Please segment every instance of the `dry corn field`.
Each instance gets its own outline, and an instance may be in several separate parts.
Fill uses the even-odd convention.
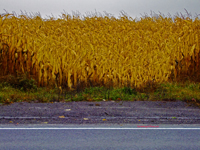
[[[143,18],[139,21],[124,16],[120,18],[108,17],[86,17],[82,19],[63,14],[61,19],[55,19],[51,18],[45,20],[38,16],[30,17],[23,15],[17,17],[11,14],[0,15],[0,76],[5,76],[9,74],[17,76],[18,72],[26,73],[37,81],[38,86],[46,86],[53,85],[65,87],[69,89],[73,89],[79,86],[83,87],[97,85],[119,87],[127,86],[136,87],[141,87],[148,83],[155,82],[159,83],[175,79],[183,78],[183,75],[199,79],[199,73],[200,29],[200,20],[197,18],[195,19],[175,17],[174,19],[161,16],[157,18],[151,17],[147,17]]]

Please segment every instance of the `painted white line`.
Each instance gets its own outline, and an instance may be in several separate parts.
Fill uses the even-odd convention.
[[[97,109],[95,108],[100,109],[104,109],[102,108],[111,109],[125,109],[129,108],[130,109],[131,108],[136,109],[132,107],[107,107],[93,106],[89,106],[87,107],[78,107],[81,108],[86,109],[87,108],[88,109],[93,108]]]
[[[200,120],[200,117],[179,117],[173,116],[169,117],[171,116],[167,117],[168,116],[164,117],[158,117],[160,116],[151,117],[138,117],[140,116],[136,117],[119,117],[121,116],[117,117],[107,116],[98,117],[98,118],[94,116],[90,117],[86,116],[82,118],[78,118],[81,119],[85,118],[94,119],[117,119],[115,118],[122,119],[172,119],[177,120],[177,119],[181,120],[179,119],[184,120]],[[14,117],[6,116],[0,116],[0,119],[49,119],[47,118],[54,119],[67,119],[76,118],[74,117],[69,117],[59,118],[59,116],[57,117],[36,117],[32,116],[28,117],[22,117],[18,116]]]
[[[136,106],[132,107],[109,107],[97,106],[93,105],[95,106],[84,106],[86,107],[82,106],[81,106],[77,108],[86,109],[94,108],[97,109],[105,109],[103,108],[108,109],[131,109],[144,110],[142,109],[149,110],[149,109],[156,110],[172,110],[179,111],[183,110],[192,111],[198,111],[199,113],[200,109],[198,108],[190,108],[192,109],[188,108],[159,108],[147,107],[149,108],[145,107],[139,107],[137,108]]]
[[[0,130],[200,130],[200,128],[0,128]]]

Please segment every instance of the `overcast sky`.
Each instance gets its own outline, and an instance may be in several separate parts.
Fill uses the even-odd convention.
[[[120,11],[124,11],[130,16],[134,18],[139,18],[145,13],[149,14],[152,12],[159,13],[159,11],[167,16],[168,12],[169,13],[174,16],[177,12],[185,14],[185,8],[190,13],[191,13],[193,17],[200,13],[200,0],[0,0],[0,13],[5,13],[4,9],[11,13],[15,11],[18,15],[21,14],[20,10],[28,12],[34,12],[32,13],[40,12],[43,18],[52,14],[56,17],[60,17],[58,16],[65,12],[71,14],[72,14],[72,11],[79,11],[82,15],[86,15],[86,12],[95,12],[95,10],[103,14],[104,10],[105,11],[112,14],[116,17],[120,17]]]

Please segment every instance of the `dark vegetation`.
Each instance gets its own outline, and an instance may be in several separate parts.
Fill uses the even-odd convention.
[[[141,89],[137,88],[125,87],[120,88],[106,87],[98,87],[98,86],[81,89],[75,89],[71,91],[63,88],[53,87],[37,87],[35,80],[28,78],[26,74],[25,75],[21,75],[17,77],[10,75],[3,78],[2,76],[0,79],[0,104],[9,104],[15,102],[24,102],[22,101],[31,102],[52,102],[50,103],[57,102],[82,101],[140,101],[154,101],[158,100],[163,101],[170,101],[179,100],[189,102],[196,105],[200,106],[200,83],[194,83],[190,81],[180,82],[179,83],[175,82],[169,82],[157,84],[148,84]]]

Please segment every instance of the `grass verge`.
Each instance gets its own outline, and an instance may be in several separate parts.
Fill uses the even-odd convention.
[[[186,83],[171,83],[169,82],[155,85],[154,90],[147,87],[140,91],[129,87],[117,88],[96,87],[92,87],[86,88],[81,91],[76,91],[76,90],[69,92],[63,89],[62,91],[58,88],[38,88],[35,84],[34,80],[28,80],[27,78],[23,77],[16,79],[10,76],[5,80],[0,82],[0,104],[10,104],[16,102],[43,102],[41,103],[48,102],[52,103],[55,102],[59,102],[82,101],[110,101],[108,100],[117,101],[170,101],[179,100],[187,102],[200,106],[200,84],[198,83],[184,82]]]

